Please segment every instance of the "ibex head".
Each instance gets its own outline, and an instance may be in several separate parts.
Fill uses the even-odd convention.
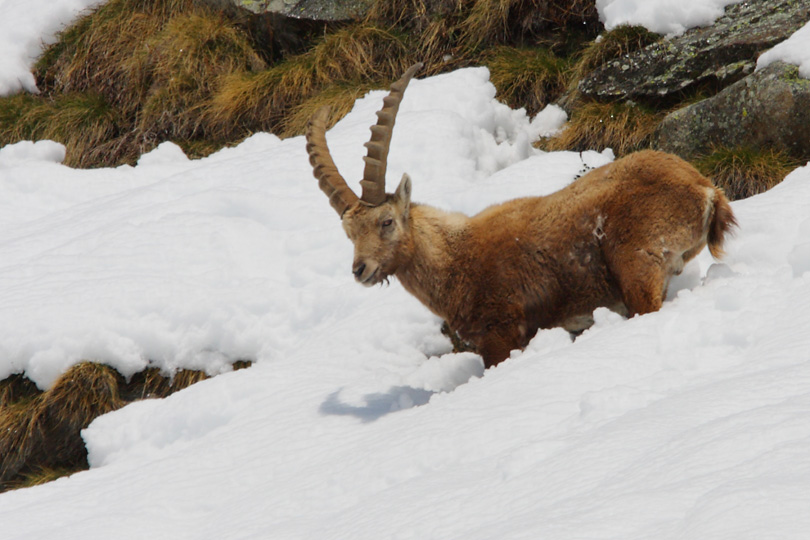
[[[321,108],[310,121],[306,134],[308,155],[321,190],[328,196],[331,205],[341,217],[344,230],[354,245],[353,273],[357,281],[367,286],[379,283],[395,272],[401,261],[401,244],[405,235],[409,217],[411,185],[409,177],[405,174],[394,194],[385,194],[385,181],[387,160],[395,118],[405,90],[410,80],[422,64],[418,63],[410,67],[400,79],[391,85],[390,94],[384,98],[383,108],[377,112],[378,121],[371,129],[371,139],[364,145],[368,148],[363,176],[361,197],[357,197],[340,174],[329,152],[325,136],[328,107]]]

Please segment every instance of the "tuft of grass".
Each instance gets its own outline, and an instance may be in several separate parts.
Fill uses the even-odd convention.
[[[86,467],[86,452],[79,433],[97,416],[121,407],[123,403],[118,396],[117,390],[119,377],[115,371],[104,365],[84,362],[74,366],[61,377],[50,390],[31,398],[13,403],[3,408],[0,417],[0,457],[0,488],[10,487],[21,478],[39,468],[47,469]]]
[[[19,489],[41,485],[78,472],[69,468],[60,468],[38,467],[24,473],[20,477],[9,483],[9,489]]]
[[[65,157],[65,164],[74,167],[90,167],[98,157],[97,153],[103,148],[106,143],[118,136],[119,114],[100,95],[84,93],[57,94],[54,98],[36,98],[27,101],[26,106],[20,110],[20,115],[9,131],[0,136],[6,142],[25,140],[51,139],[62,143],[71,150]]]
[[[465,5],[469,4],[469,0],[388,0],[374,2],[371,6],[367,15],[366,20],[374,24],[400,27],[412,33],[420,33],[435,20],[446,20],[458,15],[465,9]]]
[[[486,63],[490,70],[490,79],[498,91],[497,98],[514,108],[525,107],[529,115],[534,115],[549,103],[557,99],[566,88],[568,63],[563,59],[558,57],[549,49],[544,47],[532,48],[518,48],[501,46],[495,48],[486,55]]]
[[[342,81],[363,80],[383,78],[392,79],[399,76],[411,65],[417,61],[416,57],[412,56],[411,45],[405,35],[390,29],[364,24],[358,24],[337,31],[328,35],[304,55],[311,55],[312,77],[321,86]]]
[[[0,408],[11,406],[12,404],[21,402],[34,397],[40,393],[35,384],[27,378],[19,374],[14,374],[5,379],[0,382]]]
[[[499,45],[528,46],[544,41],[554,34],[565,39],[574,32],[594,33],[600,26],[594,0],[380,0],[372,5],[366,21],[380,25],[399,28],[413,37],[417,56],[429,67],[444,64],[451,68],[478,63],[482,52]]]
[[[80,432],[98,416],[117,409],[132,401],[156,397],[164,397],[207,378],[206,373],[183,369],[170,378],[156,369],[147,369],[135,375],[128,382],[111,367],[93,362],[83,362],[73,366],[59,378],[51,388],[43,392],[22,375],[14,375],[0,382],[0,491],[42,483],[87,468],[86,451]],[[249,366],[249,361],[234,362],[234,370]]]
[[[146,65],[145,43],[161,31],[166,22],[176,14],[193,10],[194,0],[110,0],[83,17],[61,34],[57,43],[45,50],[35,69],[38,85],[46,94],[57,93],[86,92],[100,94],[126,117],[134,117],[149,86],[149,72]]]
[[[233,26],[226,24],[221,15],[211,13],[191,12],[177,15],[168,21],[161,31],[146,41],[145,48],[139,53],[145,57],[144,63],[150,74],[150,85],[135,123],[136,130],[146,134],[153,132],[157,139],[192,138],[201,136],[206,132],[201,124],[201,112],[223,76],[259,70],[265,67],[264,62],[253,49],[245,33]],[[207,137],[215,139],[222,139],[208,130]]]
[[[382,87],[382,84],[376,85],[366,82],[348,83],[331,85],[297,105],[292,107],[290,111],[284,118],[281,124],[280,137],[289,137],[303,134],[306,130],[307,125],[314,113],[324,106],[329,106],[329,115],[326,126],[330,128],[342,118],[351,111],[356,101],[376,86]]]
[[[232,74],[224,79],[220,88],[212,97],[209,108],[205,113],[207,122],[223,133],[233,130],[229,135],[262,130],[268,130],[287,135],[300,133],[300,112],[296,118],[286,119],[291,114],[296,115],[306,101],[320,94],[320,102],[325,103],[325,97],[334,96],[338,106],[345,102],[345,91],[328,89],[335,86],[345,89],[349,81],[360,88],[381,87],[401,74],[415,59],[410,56],[408,43],[401,35],[378,27],[356,24],[328,35],[306,53],[294,56],[261,72]]]
[[[546,151],[556,151],[563,150],[582,151],[591,149],[600,151],[611,147],[618,157],[637,150],[649,147],[651,143],[651,136],[665,114],[641,105],[627,102],[605,104],[592,101],[574,110],[563,132],[557,136],[539,141],[538,146]]]
[[[467,16],[461,23],[461,41],[469,48],[477,49],[482,47],[503,44],[515,44],[519,45],[534,41],[540,36],[550,31],[565,32],[599,23],[594,1],[590,0],[474,0]]]
[[[693,163],[700,172],[713,180],[716,185],[722,188],[731,200],[743,199],[768,190],[782,181],[788,174],[802,163],[785,151],[771,148],[730,147],[715,147],[708,154],[698,159]]]
[[[125,162],[134,162],[140,154],[169,139],[207,139],[219,142],[225,134],[213,132],[202,124],[204,108],[222,79],[233,73],[264,69],[265,65],[246,32],[223,14],[193,0],[110,0],[91,12],[61,34],[58,42],[46,49],[36,66],[38,84],[45,98],[33,103],[17,102],[7,107],[0,105],[0,116],[15,114],[13,108],[26,104],[25,115],[17,114],[14,131],[0,129],[0,137],[4,143],[25,139],[52,138],[67,146],[66,164],[76,166],[116,165]]]

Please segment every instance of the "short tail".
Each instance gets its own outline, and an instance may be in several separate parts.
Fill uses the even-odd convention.
[[[734,228],[739,227],[730,205],[729,201],[721,189],[715,188],[713,204],[713,213],[709,226],[707,240],[708,246],[711,254],[714,258],[719,259],[724,255],[723,246],[726,235]]]

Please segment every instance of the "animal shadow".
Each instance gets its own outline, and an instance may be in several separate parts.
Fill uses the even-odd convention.
[[[373,393],[363,396],[364,404],[359,405],[342,402],[340,396],[341,390],[336,391],[329,395],[319,408],[321,414],[328,415],[355,416],[365,423],[372,422],[388,414],[399,411],[427,404],[434,392],[407,386],[396,386],[383,393]]]

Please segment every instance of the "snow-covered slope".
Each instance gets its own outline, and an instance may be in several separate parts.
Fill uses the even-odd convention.
[[[311,174],[302,138],[283,140],[260,133],[237,147],[191,162],[172,144],[163,145],[134,167],[80,171],[61,166],[64,148],[52,142],[22,143],[0,148],[0,377],[23,371],[44,389],[72,362],[94,358],[130,374],[151,362],[166,369],[195,367],[222,374],[165,399],[139,402],[97,419],[84,433],[92,470],[42,486],[0,494],[0,538],[7,539],[430,539],[806,539],[810,521],[810,166],[799,168],[770,192],[732,205],[741,225],[721,264],[702,254],[674,285],[661,312],[625,320],[605,310],[596,311],[597,324],[573,343],[562,330],[541,331],[526,350],[485,373],[476,354],[452,354],[435,318],[397,284],[368,290],[352,282],[350,244]],[[534,121],[496,102],[486,69],[478,68],[411,82],[398,119],[388,169],[391,184],[405,171],[414,178],[414,199],[471,213],[499,200],[557,190],[583,169],[610,161],[610,152],[542,154],[528,144],[536,134],[559,127],[560,112],[550,108]],[[361,177],[363,146],[384,92],[372,92],[327,135],[337,163],[352,183]],[[257,360],[252,368],[228,373],[229,362],[242,358]]]

